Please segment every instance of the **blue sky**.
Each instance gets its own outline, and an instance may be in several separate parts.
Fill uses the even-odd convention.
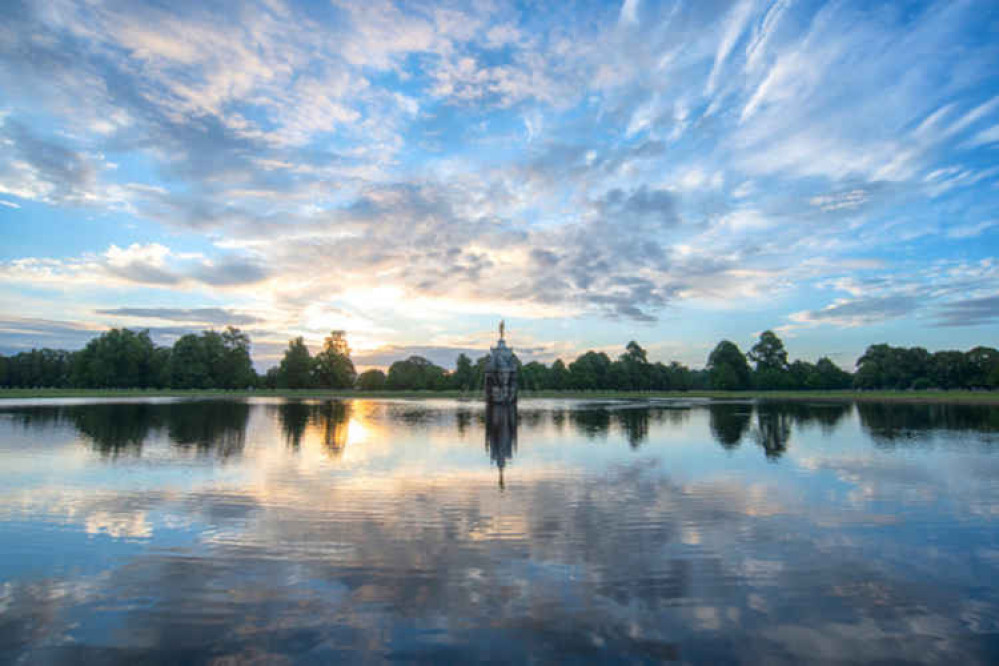
[[[767,327],[779,331],[794,359],[828,355],[846,367],[872,342],[963,349],[999,341],[999,6],[994,2],[806,2],[790,0],[591,3],[349,3],[63,2],[7,4],[0,44],[0,353],[39,346],[74,347],[108,326],[148,327],[163,344],[190,330],[235,323],[251,334],[258,366],[272,365],[292,335],[318,345],[330,329],[347,329],[359,365],[382,365],[415,352],[449,364],[458,352],[486,348],[502,316],[522,357],[549,361],[595,347],[617,354],[629,339],[639,340],[655,359],[701,365],[717,340],[730,338],[746,350]]]

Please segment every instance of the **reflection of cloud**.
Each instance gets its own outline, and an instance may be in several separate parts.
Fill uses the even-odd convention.
[[[114,538],[151,538],[153,534],[152,526],[148,520],[145,512],[127,513],[111,513],[107,511],[99,511],[86,516],[86,533],[93,535],[106,534]]]
[[[759,416],[793,430],[796,443],[778,465],[758,466],[759,452],[742,449],[720,457],[711,431],[744,434],[751,405],[652,409],[632,424],[639,403],[525,400],[518,426],[515,475],[501,494],[482,446],[487,430],[481,405],[448,401],[259,402],[245,416],[245,448],[225,463],[187,458],[176,444],[146,437],[141,458],[70,468],[57,454],[45,457],[46,474],[19,468],[19,489],[0,494],[0,516],[6,528],[80,524],[90,532],[112,535],[93,576],[94,552],[75,555],[73,529],[46,532],[25,547],[46,550],[56,540],[85,572],[55,566],[43,583],[15,575],[0,592],[14,656],[39,648],[42,636],[72,638],[49,641],[67,661],[81,661],[95,645],[107,645],[109,613],[126,628],[110,640],[133,660],[175,661],[187,653],[349,661],[355,657],[433,661],[609,659],[761,662],[776,655],[818,655],[818,660],[892,658],[916,661],[927,656],[976,662],[974,643],[937,641],[938,635],[962,635],[964,617],[981,627],[997,607],[989,597],[966,600],[954,590],[977,589],[995,566],[985,514],[973,513],[996,499],[983,446],[941,465],[939,459],[858,449],[856,425],[837,408],[768,405]],[[11,441],[14,432],[43,433],[46,450],[78,449],[72,430],[46,429],[52,420],[0,418],[0,441]],[[934,497],[946,497],[925,520],[911,511],[900,521],[891,509],[922,507]],[[281,441],[297,420],[291,406],[306,416],[297,451]],[[967,491],[963,465],[983,468],[973,489]],[[155,548],[136,550],[126,537],[150,538]],[[827,635],[836,635],[836,651],[822,652]],[[634,430],[641,434],[641,449],[627,446]],[[326,449],[346,439],[333,462]],[[877,492],[851,497],[850,491],[869,487]],[[936,494],[913,495],[915,487],[935,489]],[[196,442],[200,428],[188,428],[186,438]],[[100,471],[101,494],[90,492]],[[202,415],[201,423],[229,422]]]

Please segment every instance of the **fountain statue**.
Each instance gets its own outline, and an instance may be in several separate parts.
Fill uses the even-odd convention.
[[[496,346],[491,348],[485,367],[485,398],[488,405],[516,405],[517,397],[517,368],[515,359],[511,350],[505,343],[505,322],[501,321],[499,327],[499,340]]]

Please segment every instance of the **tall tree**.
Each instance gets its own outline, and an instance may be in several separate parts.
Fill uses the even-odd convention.
[[[714,349],[709,356],[707,366],[711,388],[721,390],[737,390],[750,388],[751,376],[749,367],[746,359],[737,345],[730,341],[722,340]]]
[[[553,363],[549,374],[550,376],[549,383],[551,388],[555,390],[565,390],[570,387],[570,375],[564,362],[560,359],[556,359]]]
[[[314,364],[310,353],[301,336],[291,340],[279,367],[278,374],[278,385],[283,388],[310,388],[313,384],[313,370]]]
[[[456,366],[455,370],[449,377],[452,388],[463,391],[469,391],[475,389],[475,370],[469,357],[465,353],[460,353],[456,361]]]
[[[648,390],[652,383],[652,366],[648,360],[646,350],[633,340],[627,344],[625,353],[620,356],[619,360],[622,376],[618,383],[623,384],[620,388],[632,390]]]
[[[767,370],[784,371],[788,366],[788,356],[781,339],[770,330],[762,332],[758,341],[752,348],[748,354],[748,359],[754,363],[756,371]]]
[[[356,371],[349,355],[350,351],[346,338],[345,332],[341,330],[335,330],[325,340],[322,349],[315,358],[315,379],[318,386],[333,388],[352,388],[356,378]]]
[[[192,333],[183,336],[174,343],[170,356],[170,387],[180,389],[203,388],[215,388],[214,375],[210,356],[202,337]]]
[[[603,352],[588,351],[579,357],[568,366],[570,388],[585,390],[591,390],[609,387],[609,376],[611,368],[610,358]]]
[[[755,365],[754,382],[757,387],[765,390],[785,388],[789,387],[790,379],[788,372],[788,358],[783,343],[778,336],[768,329],[762,333],[758,341],[749,352],[748,357]]]
[[[221,334],[222,351],[221,366],[216,381],[216,386],[230,388],[245,388],[254,384],[256,380],[256,373],[253,368],[250,352],[250,339],[248,335],[237,328],[229,326]]]

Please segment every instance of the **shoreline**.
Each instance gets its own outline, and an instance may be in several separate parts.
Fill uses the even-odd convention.
[[[520,398],[605,399],[674,399],[816,401],[887,402],[918,404],[952,404],[999,405],[999,391],[780,391],[697,391],[640,392],[626,391],[521,391]],[[294,389],[218,390],[206,389],[184,390],[156,389],[0,389],[0,401],[14,399],[75,398],[155,398],[164,397],[214,399],[265,397],[309,399],[378,399],[393,398],[416,399],[464,399],[477,402],[483,400],[480,392],[465,392],[454,390],[428,391],[374,391],[319,389]]]

